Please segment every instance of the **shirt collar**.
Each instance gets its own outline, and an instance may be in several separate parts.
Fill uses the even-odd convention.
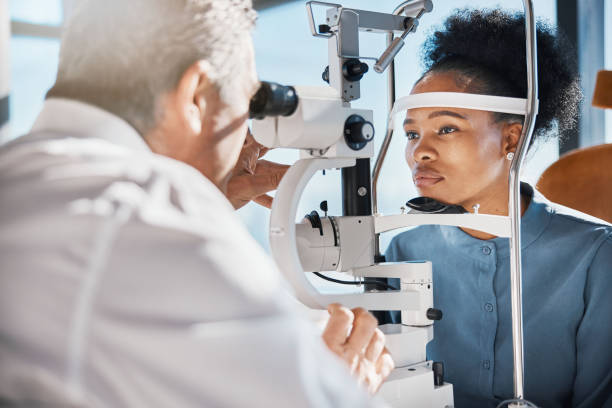
[[[32,128],[31,133],[61,133],[62,135],[80,138],[92,138],[103,139],[107,141],[133,150],[150,151],[149,147],[137,131],[121,118],[96,106],[70,99],[56,98],[49,98],[44,103],[43,107]]]
[[[540,237],[551,221],[552,214],[550,210],[550,204],[547,199],[531,186],[527,183],[521,182],[521,195],[529,197],[529,204],[525,212],[521,218],[521,248],[525,249]],[[458,227],[440,226],[439,227],[446,242],[452,247],[468,249],[480,249],[482,245],[487,243],[494,244],[498,257],[509,257],[509,247],[507,238],[496,238],[489,240],[483,240],[473,237],[466,233]]]

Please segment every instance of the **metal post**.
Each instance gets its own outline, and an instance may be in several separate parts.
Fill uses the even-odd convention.
[[[379,153],[375,162],[373,176],[373,207],[374,213],[378,213],[377,194],[377,187],[381,169],[391,141],[392,135],[392,130],[387,128],[387,133],[383,142]],[[393,59],[387,69],[387,100],[388,112],[390,113],[396,100],[395,83],[395,63]],[[387,33],[387,47],[393,42],[394,37],[393,33]]]
[[[373,172],[372,187],[372,195],[373,213],[378,215],[378,203],[377,199],[378,195],[378,182],[383,163],[387,153],[392,137],[393,130],[389,128],[386,131],[386,135],[382,143],[379,154],[376,159]],[[387,68],[387,100],[389,113],[391,112],[396,98],[395,87],[395,76],[394,59]],[[375,240],[375,255],[380,257],[380,235],[376,233]],[[394,33],[387,33],[387,47],[393,42]]]
[[[528,92],[527,97],[527,110],[521,136],[511,165],[509,177],[509,215],[511,219],[510,257],[512,329],[514,374],[514,398],[519,399],[524,399],[524,368],[523,345],[522,302],[521,238],[521,206],[520,183],[520,169],[528,149],[534,128],[538,101],[537,58],[536,28],[532,0],[523,0],[525,12],[526,54]],[[514,406],[525,406],[520,403]]]
[[[380,150],[375,162],[372,181],[372,197],[373,213],[378,215],[378,182],[381,170],[392,139],[393,130],[388,128]],[[395,69],[395,59],[393,59],[387,69],[387,88],[388,116],[391,112],[396,98]],[[400,15],[411,1],[405,1],[397,6],[393,12],[394,15]],[[380,235],[376,233],[375,240],[375,256],[380,258]],[[393,31],[387,34],[387,48],[391,45],[394,39]]]

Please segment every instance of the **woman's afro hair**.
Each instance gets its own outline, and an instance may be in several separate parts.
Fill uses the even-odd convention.
[[[525,98],[527,94],[527,78],[525,32],[525,22],[523,13],[514,13],[498,10],[473,10],[465,9],[457,11],[446,20],[442,29],[435,31],[427,40],[422,49],[426,73],[437,72],[455,72],[459,73],[458,83],[466,83],[465,92]],[[548,25],[540,21],[537,24],[537,53],[539,97],[539,110],[536,120],[534,138],[545,138],[557,122],[560,134],[575,126],[582,94],[579,86],[576,61],[572,57],[573,53],[565,38]],[[496,120],[510,119],[514,115],[496,114]]]

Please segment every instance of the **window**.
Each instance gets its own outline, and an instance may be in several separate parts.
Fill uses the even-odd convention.
[[[61,0],[10,0],[9,3],[10,15],[12,20],[38,24],[57,26],[61,25],[62,21],[62,7]]]
[[[28,132],[33,122],[40,111],[46,93],[55,80],[58,62],[59,48],[59,38],[45,38],[13,33],[10,40],[10,75],[11,79],[10,118],[10,129],[9,140]],[[62,20],[62,9],[60,0],[10,0],[9,5],[10,16],[13,22],[59,26]]]

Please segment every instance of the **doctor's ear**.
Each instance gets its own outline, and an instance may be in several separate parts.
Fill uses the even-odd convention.
[[[509,153],[513,153],[515,152],[522,133],[522,123],[511,122],[513,123],[505,123],[502,127],[502,153],[505,157]]]
[[[174,100],[181,119],[184,123],[194,135],[202,134],[204,119],[205,115],[210,115],[210,111],[214,110],[219,98],[216,86],[209,80],[213,69],[207,61],[197,61],[187,68],[181,77],[175,92],[175,96]]]

